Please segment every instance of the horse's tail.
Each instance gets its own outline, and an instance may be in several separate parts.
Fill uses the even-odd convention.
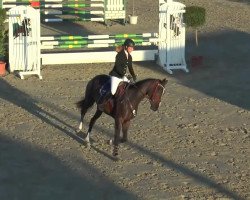
[[[76,103],[77,108],[82,108],[87,105],[92,104],[93,104],[93,97],[89,96],[91,95],[92,85],[93,80],[89,81],[86,87],[85,93],[85,97],[81,100],[77,102]]]
[[[86,99],[82,99],[81,101],[76,102],[77,109],[78,108],[82,108],[84,104],[85,100]]]

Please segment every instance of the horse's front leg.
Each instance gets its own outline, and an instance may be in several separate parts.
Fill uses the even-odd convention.
[[[117,156],[118,154],[118,146],[120,141],[120,137],[122,130],[122,124],[120,119],[116,119],[115,122],[115,128],[114,143],[113,156]]]
[[[128,135],[127,137],[128,133],[128,129],[130,125],[130,121],[126,121],[128,122],[123,123],[122,128],[123,135],[121,139],[121,143],[123,143],[127,141],[128,139]]]
[[[90,121],[88,130],[87,135],[85,138],[86,143],[87,141],[88,147],[90,144],[90,134],[95,123],[98,118],[102,115],[102,111],[101,111],[97,109],[96,113],[94,115],[91,119]]]

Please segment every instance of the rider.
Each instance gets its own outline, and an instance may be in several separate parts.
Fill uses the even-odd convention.
[[[109,74],[111,77],[111,92],[113,96],[116,92],[118,86],[121,81],[129,82],[129,81],[126,76],[125,76],[127,72],[127,67],[134,81],[136,81],[136,77],[132,66],[132,58],[131,53],[134,49],[135,44],[133,40],[128,38],[128,39],[125,40],[123,45],[121,49],[116,56],[115,64],[113,68]]]
[[[116,56],[115,63],[113,68],[109,74],[111,77],[111,94],[109,93],[99,100],[99,104],[105,103],[106,101],[104,100],[107,100],[111,98],[116,92],[118,86],[120,82],[124,81],[125,82],[129,82],[128,78],[126,77],[127,69],[128,68],[131,75],[134,81],[136,81],[136,76],[133,69],[132,64],[132,59],[131,52],[134,50],[135,44],[133,40],[128,38],[128,39],[125,40],[122,46]]]

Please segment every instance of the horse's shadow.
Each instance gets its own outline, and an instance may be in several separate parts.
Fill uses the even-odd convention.
[[[76,135],[82,139],[83,143],[82,144],[86,147],[84,148],[91,149],[92,149],[98,153],[101,154],[106,157],[113,161],[117,161],[120,160],[120,157],[115,157],[108,153],[102,150],[95,145],[95,143],[97,143],[96,139],[95,141],[91,136],[90,139],[90,143],[86,142],[85,139],[87,135],[87,134],[81,131],[78,131],[77,130]],[[102,132],[106,132],[107,134],[108,137],[110,137],[110,134],[107,133],[109,131],[107,130],[102,129]],[[85,119],[84,122],[84,124],[87,128],[88,123]],[[107,141],[102,141],[105,143],[109,144],[109,140],[105,140]],[[99,132],[101,128],[98,128]],[[97,141],[99,142],[101,141]],[[91,147],[90,145],[91,143]]]
[[[187,167],[181,164],[176,163],[171,160],[167,159],[158,153],[157,152],[153,152],[146,148],[139,145],[139,144],[129,141],[128,140],[127,145],[128,145],[142,154],[149,156],[152,159],[162,164],[162,166],[167,167],[165,168],[170,168],[186,176],[190,177],[199,183],[210,188],[214,189],[220,193],[225,195],[229,197],[230,198],[240,200],[244,200],[244,198],[239,195],[235,192],[231,191],[222,185],[203,175],[198,172],[193,171],[191,170]],[[110,137],[109,130],[104,128],[97,125],[96,124],[94,129],[95,129],[99,132],[101,132],[107,136],[108,137]],[[105,153],[107,157],[108,157],[112,160],[117,161],[122,159],[120,157],[116,158],[115,158]],[[99,152],[100,150],[94,147],[90,147],[92,148],[99,153],[103,153],[104,152]]]
[[[27,94],[10,85],[10,84],[3,80],[0,80],[0,98],[9,102],[19,107],[20,107],[49,125],[59,130],[67,135],[76,141],[80,144],[85,146],[87,149],[88,147],[87,143],[84,141],[85,135],[84,133],[76,134],[76,132],[75,127],[73,127],[64,121],[55,116],[41,108],[37,105],[40,101],[39,102]],[[112,156],[101,150],[96,147],[92,147],[94,150],[103,155],[113,160]],[[53,109],[60,109],[57,107],[53,106]],[[45,104],[49,105],[50,104],[45,102],[44,104]],[[58,111],[62,112],[61,110]]]

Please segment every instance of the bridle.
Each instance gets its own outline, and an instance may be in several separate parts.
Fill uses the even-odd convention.
[[[165,88],[162,84],[159,83],[159,81],[155,81],[154,86],[155,84],[152,94],[150,96],[146,93],[145,93],[134,84],[132,85],[142,94],[143,98],[145,97],[151,102],[149,103],[154,102],[155,102],[155,97],[157,94],[157,90],[158,92],[157,88],[160,87],[164,88],[163,89],[161,95],[162,96],[164,94]],[[130,101],[127,97],[126,99],[128,100],[130,108],[134,117],[136,116],[136,112],[131,103],[130,102]],[[161,103],[161,101],[158,102]]]
[[[152,94],[151,95],[150,99],[149,97],[149,101],[155,102],[154,101],[156,100],[155,96],[156,97],[160,98],[157,96],[155,95],[157,95],[158,87],[161,87],[162,88],[162,92],[160,96],[162,96],[163,95],[165,91],[165,87],[161,84],[158,82],[157,82]],[[161,102],[159,99],[159,104]]]
[[[136,87],[138,90],[143,96],[144,97],[145,97],[151,102],[155,102],[155,96],[157,95],[158,87],[162,87],[163,88],[161,96],[162,96],[163,93],[164,95],[165,87],[161,84],[158,82],[160,81],[155,81],[157,82],[153,84],[155,85],[152,93],[150,96],[146,93],[142,92],[138,87]]]

